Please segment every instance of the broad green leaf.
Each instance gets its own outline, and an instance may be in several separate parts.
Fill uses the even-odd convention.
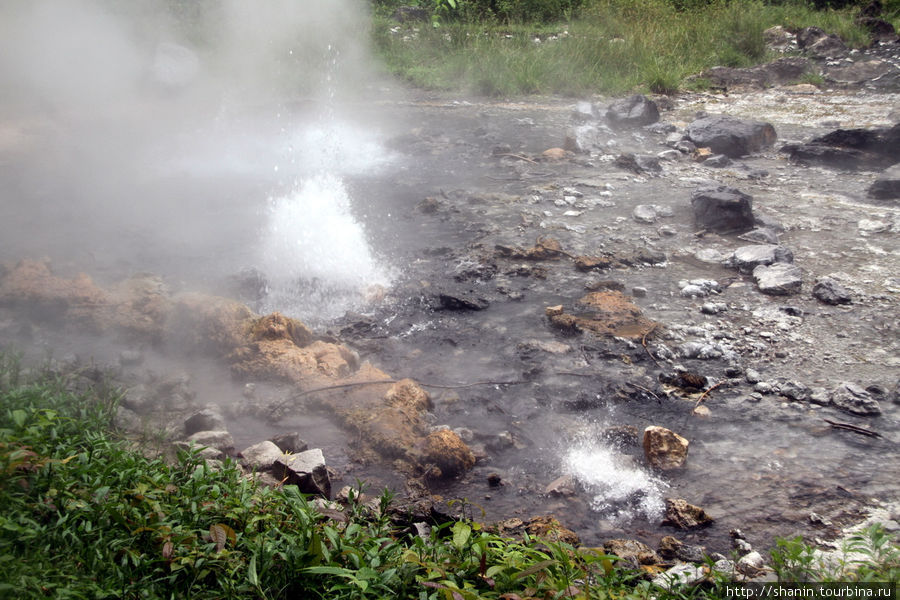
[[[462,550],[469,539],[471,534],[471,527],[467,524],[461,521],[457,521],[452,527],[453,537],[453,544],[457,549]]]
[[[13,421],[17,427],[23,427],[27,418],[27,414],[24,410],[20,409],[15,410],[11,411],[11,416]]]
[[[251,558],[249,563],[248,570],[248,578],[251,584],[256,587],[259,587],[259,582],[256,564],[256,555],[254,554]]]

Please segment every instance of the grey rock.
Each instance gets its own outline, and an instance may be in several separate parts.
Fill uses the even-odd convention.
[[[611,126],[617,128],[634,128],[649,125],[659,120],[659,113],[657,105],[645,96],[638,94],[612,103],[608,108],[605,116]]]
[[[114,427],[120,431],[139,432],[143,430],[143,424],[142,420],[138,414],[125,406],[119,406],[113,421]]]
[[[736,189],[725,186],[699,188],[692,193],[691,202],[697,226],[718,233],[729,233],[746,231],[754,228],[754,218],[752,210],[752,197]]]
[[[696,565],[688,563],[684,563],[675,566],[660,574],[654,577],[652,581],[652,585],[668,590],[684,587],[691,587],[705,580],[707,576],[707,569],[702,565]]]
[[[849,290],[833,279],[826,277],[821,277],[815,284],[812,291],[812,295],[817,299],[827,304],[832,305],[848,304],[852,302],[852,297]]]
[[[308,449],[308,444],[300,436],[299,432],[289,432],[291,433],[280,434],[273,437],[269,440],[277,446],[282,452],[291,453],[297,453],[305,451]]]
[[[700,309],[702,314],[715,315],[727,311],[727,305],[723,303],[715,303],[709,302],[703,304]]]
[[[740,239],[756,243],[778,245],[779,241],[777,232],[773,228],[765,227],[759,227],[739,236]]]
[[[697,146],[689,140],[683,140],[674,144],[673,148],[684,154],[690,154],[697,150]]]
[[[780,150],[790,155],[791,160],[806,164],[817,164],[842,169],[883,169],[897,163],[900,158],[900,122],[890,128],[858,129],[839,129],[813,139],[807,143],[786,145]]]
[[[771,265],[775,263],[793,263],[793,253],[787,248],[782,246],[767,244],[762,245],[752,245],[739,247],[734,252],[730,260],[731,265],[742,273],[748,274],[753,272],[759,265]]]
[[[122,405],[140,415],[146,415],[156,410],[158,403],[157,399],[144,384],[140,384],[126,390],[121,402]]]
[[[878,401],[867,391],[861,387],[851,382],[843,382],[832,390],[830,396],[832,405],[843,411],[862,416],[876,416],[882,414],[882,410]]]
[[[200,431],[190,435],[186,439],[187,442],[196,446],[203,446],[213,448],[227,455],[232,455],[234,452],[234,441],[232,435],[227,431],[219,430],[213,431]]]
[[[793,381],[783,381],[778,383],[777,388],[777,392],[781,395],[793,401],[806,401],[810,398],[811,392],[809,387],[801,383]]]
[[[241,464],[247,468],[256,471],[268,471],[272,469],[275,464],[285,453],[271,441],[264,441],[246,448],[240,452]]]
[[[217,408],[207,407],[191,416],[185,420],[184,425],[185,434],[188,435],[203,431],[212,431],[227,430],[226,424],[224,418]]]
[[[759,121],[748,120],[727,116],[711,116],[696,120],[687,127],[687,138],[699,147],[709,147],[715,154],[723,154],[732,158],[736,158],[757,152],[773,145],[777,137],[775,129],[771,124]]]
[[[144,362],[144,357],[143,353],[137,350],[125,350],[120,352],[118,358],[119,364],[123,366],[134,366],[139,365]]]
[[[654,156],[629,153],[623,153],[616,158],[614,162],[615,166],[632,172],[636,174],[654,174],[661,172],[661,166],[658,158]]]
[[[656,156],[661,160],[671,161],[675,161],[681,158],[681,153],[674,149],[670,149],[659,152]]]
[[[703,165],[708,167],[717,168],[722,168],[730,165],[732,162],[730,158],[723,154],[717,154],[708,157],[707,159],[703,161]]]
[[[456,292],[447,291],[439,294],[437,296],[439,307],[448,310],[471,310],[476,311],[486,309],[489,305],[489,301],[471,292],[464,291]]]
[[[632,213],[632,216],[635,221],[643,223],[654,223],[657,219],[657,210],[651,205],[642,204],[635,207]]]
[[[745,378],[747,382],[751,384],[755,384],[761,381],[762,377],[760,373],[754,369],[748,368],[745,372]]]
[[[631,291],[633,296],[637,298],[642,298],[647,296],[648,291],[646,288],[639,286],[634,286]]]
[[[802,272],[800,268],[793,265],[784,263],[777,263],[770,265],[760,265],[754,269],[752,275],[757,284],[759,291],[768,295],[788,295],[800,292],[802,284]]]
[[[302,493],[316,494],[330,499],[331,491],[331,484],[325,462],[324,456],[321,449],[312,449],[297,454],[283,455],[276,461],[272,471],[276,477],[281,477],[289,485],[296,485]]]
[[[896,200],[900,199],[900,164],[889,168],[882,173],[868,189],[868,195],[873,198],[884,200]]]
[[[704,71],[700,77],[706,79],[714,86],[729,88],[756,88],[761,89],[773,86],[794,83],[812,68],[809,59],[798,57],[784,57],[768,63],[746,68],[736,68],[721,66],[715,66]]]

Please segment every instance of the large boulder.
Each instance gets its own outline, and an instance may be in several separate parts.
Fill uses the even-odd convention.
[[[752,210],[752,197],[736,189],[721,185],[722,186],[700,188],[694,191],[691,196],[691,202],[697,226],[717,233],[731,233],[748,231],[754,227],[754,216]]]
[[[327,499],[331,497],[331,484],[324,457],[321,449],[316,448],[296,454],[283,454],[275,462],[273,466],[273,474],[288,485],[296,485],[300,492],[304,493],[320,495]]]
[[[839,129],[813,139],[806,143],[785,145],[780,151],[787,153],[793,161],[806,164],[815,164],[844,169],[883,169],[900,161],[900,123],[890,128],[858,129]]]
[[[815,58],[833,58],[842,57],[850,51],[840,38],[834,34],[827,34],[821,28],[815,27],[808,27],[797,33],[797,42],[799,47],[807,54]]]
[[[684,465],[688,453],[689,441],[671,430],[658,426],[649,426],[644,430],[643,441],[643,447],[646,460],[652,467],[663,470],[677,469]]]
[[[614,102],[607,108],[606,118],[610,126],[617,128],[631,128],[649,125],[659,120],[659,112],[655,103],[642,95],[638,94]]]
[[[776,139],[776,131],[771,124],[759,121],[749,120],[728,116],[718,115],[699,119],[690,124],[687,129],[687,138],[699,147],[709,147],[714,154],[723,154],[732,158],[738,158],[764,149],[773,145]]]
[[[742,88],[761,89],[777,85],[783,85],[797,82],[803,75],[811,70],[811,65],[809,59],[798,57],[785,57],[766,64],[745,68],[737,68],[721,66],[715,66],[705,71],[699,76],[709,81],[712,85],[727,88]]]

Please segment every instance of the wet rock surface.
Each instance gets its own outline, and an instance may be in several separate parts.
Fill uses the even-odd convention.
[[[398,117],[396,170],[386,175],[356,174],[347,185],[364,200],[356,208],[370,238],[402,271],[380,301],[359,306],[354,314],[308,327],[282,312],[261,316],[240,301],[181,290],[168,275],[119,288],[131,275],[106,266],[97,276],[70,256],[0,269],[0,336],[84,354],[89,345],[59,341],[60,330],[97,332],[141,350],[143,363],[111,361],[129,385],[121,422],[135,429],[157,413],[187,407],[167,423],[173,438],[183,438],[185,420],[211,401],[219,404],[233,442],[229,454],[281,433],[298,432],[324,459],[298,469],[297,482],[328,496],[320,465],[338,486],[358,478],[391,485],[410,496],[476,497],[491,519],[520,518],[517,526],[547,533],[558,525],[596,546],[609,539],[636,539],[653,548],[676,524],[688,550],[670,542],[667,552],[685,561],[701,546],[728,553],[731,529],[740,526],[754,547],[770,546],[775,536],[827,535],[807,518],[812,510],[834,524],[849,521],[872,499],[897,494],[897,324],[900,262],[897,209],[868,195],[881,171],[847,171],[824,161],[789,161],[775,148],[817,140],[837,130],[891,130],[895,92],[779,85],[756,93],[685,94],[659,106],[659,122],[613,129],[602,109],[611,99],[592,99],[574,121],[571,102],[542,98],[512,103],[423,96],[385,107]],[[726,162],[697,161],[692,153],[704,145],[685,141],[698,112],[772,124],[777,141],[763,128]],[[635,433],[657,423],[691,440],[690,458],[678,470],[650,472]],[[736,199],[738,225],[705,226],[691,204],[694,191],[722,186],[752,197],[752,205]],[[182,368],[187,359],[164,360],[159,354],[208,359],[228,368],[179,387],[148,375]],[[753,277],[759,267],[801,270],[800,293],[768,295]],[[739,266],[727,260],[747,244],[789,247],[794,260]],[[827,276],[852,297],[851,304],[822,300],[812,287]],[[688,509],[667,516],[666,497],[686,497],[717,518],[713,523]],[[616,159],[659,155],[659,170],[623,168]],[[440,293],[479,299],[479,309],[441,305]],[[829,426],[825,419],[879,432],[880,439]],[[454,458],[440,478],[422,469],[446,456]],[[260,296],[267,273],[249,279],[248,296]],[[739,238],[755,228],[767,229],[754,240]],[[529,522],[527,515],[546,513],[557,518]],[[438,434],[431,456],[426,440]],[[775,286],[796,293],[793,282]],[[572,131],[577,145],[565,146]]]

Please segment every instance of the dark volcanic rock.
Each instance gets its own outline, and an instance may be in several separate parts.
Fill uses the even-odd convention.
[[[440,308],[447,310],[485,310],[489,305],[489,301],[470,292],[452,292],[448,291],[438,294],[437,298]]]
[[[862,129],[839,129],[814,139],[807,143],[786,145],[780,150],[789,154],[792,160],[803,163],[812,163],[844,169],[881,169],[900,161],[900,123],[890,128]]]
[[[896,165],[884,171],[868,189],[868,195],[873,198],[883,200],[895,200],[900,199],[900,165]]]
[[[611,126],[618,128],[640,127],[654,123],[659,120],[659,112],[655,103],[642,95],[638,94],[612,103],[607,110],[606,118]]]
[[[713,188],[700,188],[692,193],[691,200],[697,226],[719,233],[727,233],[747,231],[754,227],[754,217],[752,211],[752,197],[736,189],[725,186],[720,186]]]
[[[793,263],[793,254],[791,250],[783,246],[768,244],[759,244],[757,245],[743,246],[735,250],[730,260],[731,265],[743,273],[748,274],[753,272],[755,268],[761,265],[770,265],[776,263]]]
[[[711,116],[696,120],[687,127],[687,138],[699,147],[709,147],[715,154],[723,154],[732,158],[736,158],[756,152],[773,145],[776,139],[776,131],[771,124],[759,121],[746,120],[728,116]]]
[[[848,304],[852,302],[851,292],[832,278],[824,277],[817,280],[813,288],[812,293],[814,297],[823,302],[831,305]]]
[[[186,420],[184,424],[185,434],[188,435],[203,431],[227,430],[225,420],[217,408],[208,407],[201,410],[194,414]]]
[[[749,88],[764,88],[776,85],[786,85],[797,81],[812,68],[809,59],[798,57],[784,57],[767,64],[746,68],[736,68],[720,66],[712,67],[699,76],[708,80],[715,86],[730,88],[736,87]]]
[[[848,53],[848,49],[838,36],[834,34],[827,34],[821,29],[817,27],[807,27],[798,33],[797,38],[798,46],[807,54],[817,58],[839,57]]]

